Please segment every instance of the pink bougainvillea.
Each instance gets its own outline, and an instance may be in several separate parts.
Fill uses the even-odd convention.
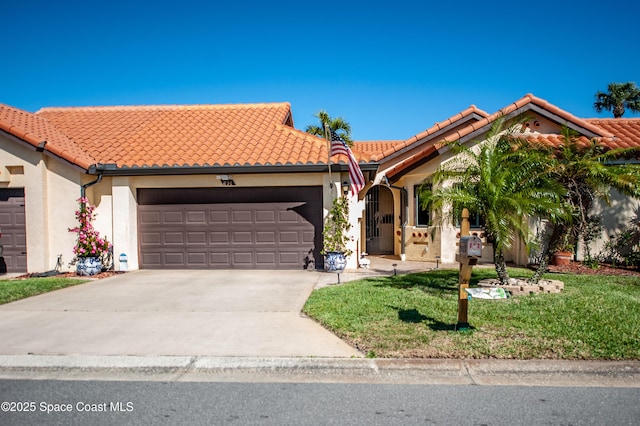
[[[81,206],[75,213],[76,218],[79,222],[78,226],[68,230],[77,234],[78,238],[74,250],[74,254],[78,257],[101,257],[109,252],[112,246],[106,239],[100,236],[98,231],[94,229],[92,222],[95,218],[95,206],[90,204],[86,197],[82,197],[77,200]]]

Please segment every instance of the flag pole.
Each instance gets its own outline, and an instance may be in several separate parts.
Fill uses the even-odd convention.
[[[329,187],[333,189],[333,184],[331,170],[331,142],[330,131],[328,123],[324,123],[324,134],[326,141],[327,139],[328,155],[328,163],[329,181],[330,179]]]

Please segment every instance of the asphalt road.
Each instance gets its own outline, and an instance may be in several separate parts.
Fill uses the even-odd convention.
[[[20,425],[185,424],[221,425],[225,424],[304,425],[408,425],[418,424],[473,425],[570,425],[636,425],[640,416],[640,388],[425,385],[254,383],[213,383],[14,380],[0,380],[0,401],[2,405],[0,424]]]

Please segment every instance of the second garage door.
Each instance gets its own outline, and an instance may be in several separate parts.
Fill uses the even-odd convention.
[[[171,189],[139,190],[139,239],[141,268],[154,269],[224,269],[231,268],[254,269],[302,269],[317,252],[316,242],[321,238],[321,201],[317,198],[322,193],[316,189],[282,188],[277,192],[266,189],[237,188],[232,191],[213,188],[183,190],[178,193]],[[241,200],[245,202],[226,202]]]

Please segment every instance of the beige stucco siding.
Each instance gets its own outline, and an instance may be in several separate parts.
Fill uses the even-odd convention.
[[[5,175],[0,183],[3,187],[14,188],[25,188],[25,210],[27,253],[27,271],[32,272],[40,272],[50,270],[55,267],[57,256],[61,254],[65,265],[73,258],[74,234],[67,231],[76,224],[74,215],[76,200],[79,196],[79,185],[81,174],[77,169],[59,160],[44,155],[3,134],[0,138],[0,169]]]

